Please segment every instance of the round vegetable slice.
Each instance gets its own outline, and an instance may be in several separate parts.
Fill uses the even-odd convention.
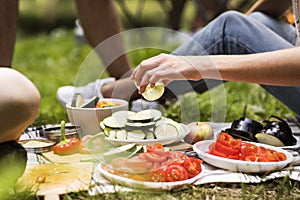
[[[152,115],[148,114],[142,114],[136,113],[138,114],[132,115],[127,116],[127,121],[131,123],[147,123],[152,122],[154,121],[154,117]]]
[[[157,139],[160,138],[174,137],[178,136],[179,132],[177,128],[177,127],[173,126],[175,125],[169,124],[162,124],[158,126],[157,126],[154,131],[154,134]]]
[[[189,157],[189,158],[185,160],[183,165],[186,170],[188,173],[189,178],[191,178],[197,175],[202,171],[201,164],[202,164],[202,160],[197,159],[192,157]]]
[[[166,180],[166,175],[165,171],[161,168],[150,172],[148,176],[148,181],[155,182],[165,182]]]
[[[274,146],[284,146],[284,143],[279,139],[275,136],[269,133],[257,133],[255,136],[257,140],[257,142],[265,144],[268,144]]]
[[[188,174],[186,170],[183,166],[179,165],[172,164],[168,166],[166,170],[166,181],[170,182],[179,181],[185,180],[188,179]]]
[[[111,115],[113,116],[118,117],[128,118],[126,117],[130,115],[135,115],[136,113],[132,111],[122,110],[120,111],[115,112]]]
[[[111,117],[108,117],[103,120],[103,124],[106,126],[104,127],[115,128],[119,129],[125,127],[126,121],[127,120],[121,117],[109,116]]]
[[[84,99],[82,94],[80,93],[75,93],[73,96],[72,102],[71,105],[73,107],[79,107],[84,103]]]
[[[79,107],[83,108],[95,108],[98,101],[99,101],[99,97],[96,96],[88,100]]]
[[[159,120],[162,116],[162,114],[159,110],[153,109],[146,109],[148,110],[144,110],[137,113],[139,115],[143,115],[147,114],[145,115],[150,115],[154,117],[154,121],[155,121]]]
[[[145,130],[153,128],[155,126],[155,122],[141,123],[132,123],[126,122],[128,123],[125,123],[127,131],[128,130]]]
[[[145,133],[141,130],[131,130],[133,131],[128,131],[127,133],[127,137],[126,139],[130,140],[134,139],[132,140],[142,140],[146,138],[146,137]]]

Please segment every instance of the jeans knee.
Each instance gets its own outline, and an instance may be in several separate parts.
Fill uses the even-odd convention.
[[[245,19],[245,14],[241,13],[237,11],[227,11],[223,13],[219,16],[219,20],[226,22],[226,24],[228,23],[232,23],[236,25],[239,22],[244,19]]]

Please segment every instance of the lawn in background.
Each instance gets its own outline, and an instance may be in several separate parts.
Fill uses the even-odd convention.
[[[31,79],[38,88],[42,97],[42,102],[38,118],[35,124],[58,123],[62,120],[68,120],[65,109],[60,105],[56,99],[56,91],[60,86],[74,84],[78,70],[84,60],[89,54],[92,49],[86,44],[78,44],[73,31],[69,31],[62,29],[57,29],[48,34],[40,34],[32,36],[18,37],[16,45],[13,66]],[[193,93],[188,93],[182,96],[179,102],[167,102],[166,108],[168,116],[174,119],[181,120],[181,111],[184,107],[184,119],[188,119],[204,121],[211,121],[211,104],[212,98],[222,90],[225,89],[226,98],[222,97],[216,101],[226,101],[226,116],[225,121],[230,122],[236,119],[244,116],[259,120],[264,119],[273,114],[282,117],[286,117],[294,114],[280,102],[264,90],[258,85],[254,84],[229,82],[220,87],[218,87],[208,92],[201,94],[196,94],[197,104],[200,110],[200,119],[195,119],[195,113],[194,109],[195,101]],[[143,49],[129,53],[134,67],[142,60],[157,54],[161,52],[161,50]],[[186,124],[190,121],[185,120]],[[215,121],[221,120],[216,118]]]

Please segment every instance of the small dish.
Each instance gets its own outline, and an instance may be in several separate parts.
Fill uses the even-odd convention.
[[[60,125],[57,126],[43,129],[42,135],[43,137],[58,143],[59,142],[61,141],[61,129]],[[82,128],[79,126],[65,126],[65,132],[66,138],[80,138],[80,137],[82,133]]]
[[[204,165],[201,165],[202,170],[199,174],[192,178],[185,180],[181,181],[169,182],[155,182],[139,181],[113,174],[102,168],[103,164],[100,163],[95,169],[95,181],[101,181],[101,175],[112,182],[121,185],[130,187],[134,189],[141,189],[155,191],[167,191],[181,189],[185,187],[186,186],[190,186],[196,182],[196,181],[202,177],[205,171]]]
[[[27,152],[32,153],[42,153],[51,151],[54,146],[56,143],[53,141],[47,139],[41,138],[37,138],[35,139],[30,139],[20,140],[19,143],[20,144],[25,148]]]
[[[124,110],[128,111],[128,101],[121,99],[108,98],[104,98],[99,100],[100,101],[110,102],[114,104],[117,104],[117,106],[114,106],[102,108],[90,108],[72,107],[70,102],[66,104],[66,109],[68,117],[72,125],[79,126],[81,126],[84,134],[95,134],[101,131],[100,127],[99,122],[103,120],[105,118],[111,115],[115,112],[119,111]]]
[[[257,143],[254,144],[257,146],[262,146],[266,148],[280,152],[285,154],[287,158],[286,160],[278,162],[255,162],[236,160],[221,157],[212,155],[208,153],[210,145],[216,141],[214,140],[205,140],[203,141],[197,142],[197,143],[193,145],[193,149],[198,155],[202,160],[213,166],[232,171],[242,172],[249,173],[262,173],[274,171],[279,170],[283,168],[293,161],[293,157],[290,153],[285,150],[281,148],[263,144]],[[251,143],[253,142],[248,142]]]

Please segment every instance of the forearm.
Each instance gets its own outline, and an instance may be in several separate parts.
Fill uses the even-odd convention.
[[[255,11],[258,11],[263,12],[275,18],[277,18],[283,15],[286,10],[287,10],[290,5],[291,7],[291,1],[289,0],[259,0],[245,13],[248,14],[249,14]]]
[[[246,55],[241,55],[211,56],[211,61],[213,64],[211,70],[207,68],[203,72],[203,78],[209,78],[225,80],[244,82],[248,82],[271,85],[300,86],[300,48],[293,48],[271,52]]]

